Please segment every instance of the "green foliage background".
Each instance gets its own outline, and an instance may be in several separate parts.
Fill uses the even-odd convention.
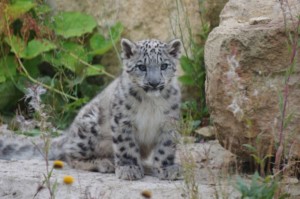
[[[123,28],[122,24],[118,23],[106,29],[101,29],[97,26],[97,22],[92,16],[78,12],[60,12],[56,14],[51,13],[51,9],[44,3],[39,3],[42,1],[26,0],[2,1],[0,8],[0,81],[0,111],[2,115],[2,119],[7,117],[9,118],[15,114],[14,110],[18,109],[22,114],[26,114],[25,108],[24,101],[20,100],[25,93],[27,88],[35,84],[41,85],[49,90],[43,98],[44,102],[51,105],[53,109],[53,115],[52,120],[58,127],[65,128],[73,117],[78,107],[85,103],[104,87],[107,81],[115,77],[106,71],[106,67],[99,64],[102,55],[108,52],[120,38]]]

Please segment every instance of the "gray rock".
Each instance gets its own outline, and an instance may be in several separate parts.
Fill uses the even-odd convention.
[[[210,140],[215,139],[215,128],[212,126],[207,126],[205,127],[199,128],[194,131],[203,138],[205,139],[209,139]]]
[[[205,46],[205,61],[207,69],[207,77],[206,84],[207,100],[212,120],[217,131],[216,136],[221,145],[225,147],[242,158],[247,159],[249,154],[243,144],[250,144],[254,146],[262,157],[270,153],[274,154],[275,145],[278,141],[278,132],[280,120],[279,99],[279,93],[282,93],[284,86],[285,72],[289,65],[291,54],[288,49],[285,25],[279,1],[271,0],[258,0],[254,1],[244,0],[230,0],[222,11],[220,16],[221,20],[220,25],[211,32]],[[286,154],[291,157],[300,158],[300,91],[300,60],[298,60],[288,86],[289,93],[287,115],[292,113],[292,118],[285,131]],[[300,5],[298,0],[289,0],[291,11],[285,8],[289,15],[298,16],[300,12]],[[287,22],[287,28],[291,29],[291,21]]]

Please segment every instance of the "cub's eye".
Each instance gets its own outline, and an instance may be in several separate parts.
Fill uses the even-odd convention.
[[[145,71],[146,71],[146,66],[141,64],[140,64],[136,66],[140,69],[138,70]]]
[[[162,64],[161,66],[161,70],[166,70],[168,68],[168,64]]]

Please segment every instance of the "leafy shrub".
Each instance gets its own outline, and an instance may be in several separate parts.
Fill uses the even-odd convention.
[[[241,198],[244,199],[272,199],[275,195],[278,189],[279,183],[270,176],[268,176],[264,178],[260,177],[258,173],[256,172],[252,177],[250,185],[239,177],[237,181],[236,187],[242,195]],[[286,193],[282,194],[277,198],[283,199],[289,197],[289,194]]]
[[[205,92],[205,88],[206,70],[204,60],[204,45],[207,39],[208,35],[211,30],[210,25],[204,18],[206,12],[203,0],[199,0],[199,8],[201,8],[200,14],[201,28],[200,32],[197,34],[199,38],[195,38],[192,34],[191,27],[187,18],[187,26],[189,34],[189,45],[185,50],[185,54],[181,57],[180,62],[184,75],[179,77],[180,82],[185,86],[189,94],[189,95],[182,104],[183,116],[185,123],[189,123],[189,127],[191,131],[200,125],[207,125],[207,121],[204,120],[209,118],[209,114],[208,109],[206,103]]]
[[[0,95],[2,96],[0,100],[0,111],[5,115],[9,115],[16,107],[15,105],[26,92],[26,88],[33,84],[41,85],[49,91],[43,98],[46,103],[51,105],[55,111],[53,119],[60,127],[64,127],[73,116],[76,109],[97,93],[105,83],[105,77],[111,78],[115,77],[107,72],[105,67],[98,63],[101,56],[113,48],[114,44],[118,41],[123,30],[122,24],[117,23],[106,30],[97,28],[97,22],[92,16],[78,12],[60,12],[54,15],[48,6],[41,1],[27,0],[16,0],[10,1],[6,0],[0,3]],[[99,79],[97,76],[104,77]]]

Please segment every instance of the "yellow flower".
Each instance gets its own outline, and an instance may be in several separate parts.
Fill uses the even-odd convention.
[[[74,181],[74,177],[69,175],[66,175],[66,177],[65,175],[63,180],[65,184],[72,184]]]
[[[59,169],[63,168],[64,164],[65,163],[59,160],[55,160],[53,164],[53,167],[57,169]]]
[[[141,195],[145,198],[151,198],[152,196],[152,194],[150,190],[143,190],[141,193]]]

